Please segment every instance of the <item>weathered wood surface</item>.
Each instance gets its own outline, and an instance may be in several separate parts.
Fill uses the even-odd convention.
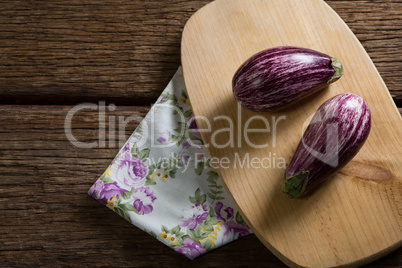
[[[87,190],[108,165],[119,149],[119,143],[89,149],[77,148],[68,141],[64,131],[65,117],[73,105],[88,101],[117,104],[116,111],[108,112],[106,116],[132,118],[125,131],[127,138],[149,109],[149,105],[157,98],[180,64],[180,41],[182,29],[187,19],[198,9],[210,1],[161,0],[147,1],[82,1],[71,0],[67,1],[0,1],[0,104],[0,267],[75,266],[88,266],[175,267],[179,266],[212,267],[223,266],[286,267],[253,236],[246,237],[207,254],[191,262],[125,221],[86,194]],[[387,1],[333,1],[326,1],[346,22],[362,43],[372,58],[395,100],[397,107],[402,108],[402,64],[402,2],[397,0]],[[86,142],[98,141],[99,124],[97,111],[83,110],[73,118],[73,133],[78,140]],[[368,265],[367,267],[402,267],[402,249]]]
[[[191,0],[147,1],[132,0],[128,1],[114,0],[88,1],[71,0],[67,1],[1,1],[0,6],[0,60],[0,93],[2,103],[28,103],[33,104],[54,102],[74,104],[85,100],[110,99],[117,103],[133,105],[142,105],[151,103],[160,93],[175,71],[180,62],[180,41],[182,29],[188,18],[197,10],[210,1]],[[326,1],[341,16],[363,44],[373,60],[396,101],[401,105],[402,97],[400,90],[402,66],[398,63],[402,57],[402,29],[401,24],[402,4],[399,0],[345,1],[334,1]]]
[[[0,109],[1,126],[0,133],[0,168],[1,172],[0,189],[0,266],[17,267],[80,265],[150,267],[177,267],[191,265],[187,259],[133,226],[86,194],[90,186],[104,170],[118,151],[118,145],[104,148],[81,149],[73,146],[67,139],[64,132],[65,117],[72,106],[36,106],[2,105]],[[286,267],[261,244],[253,234],[209,253],[191,262],[194,267],[235,266],[247,266],[251,263],[256,267]],[[99,112],[86,109],[76,114],[73,119],[72,133],[79,141],[88,143],[98,141],[99,127]],[[148,107],[126,107],[120,106],[113,112],[106,112],[107,118],[114,117],[132,118],[125,131],[126,138],[130,135],[147,111]],[[366,267],[395,267],[401,263],[402,249]]]

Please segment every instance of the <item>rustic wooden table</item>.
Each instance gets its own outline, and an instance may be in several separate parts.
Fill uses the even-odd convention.
[[[286,267],[252,235],[229,244],[192,261],[180,255],[131,225],[86,194],[88,189],[103,172],[120,148],[118,143],[106,138],[105,143],[101,137],[110,121],[127,123],[123,133],[126,139],[142,119],[180,65],[180,40],[184,23],[196,11],[210,0],[161,0],[141,1],[135,0],[42,1],[0,1],[0,165],[1,169],[0,192],[0,267],[70,266],[153,267],[216,267],[221,266]],[[357,0],[349,1],[327,0],[328,4],[341,16],[360,40],[375,63],[398,107],[402,108],[402,2],[398,0]],[[115,109],[106,109],[104,126],[98,110],[85,109],[76,113],[72,122],[72,134],[81,142],[95,142],[93,148],[80,148],[73,146],[66,136],[64,123],[68,112],[77,105],[85,102],[115,104]],[[365,267],[402,267],[402,250],[400,249]]]

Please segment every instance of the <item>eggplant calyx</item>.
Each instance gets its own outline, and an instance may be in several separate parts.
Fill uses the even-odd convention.
[[[285,177],[282,184],[282,191],[291,198],[297,198],[303,195],[305,191],[306,186],[309,180],[309,171],[301,171],[297,173],[288,177]]]
[[[328,84],[332,83],[338,80],[343,74],[343,70],[342,63],[335,58],[331,58],[331,65],[335,72],[335,74],[327,81],[327,85]]]

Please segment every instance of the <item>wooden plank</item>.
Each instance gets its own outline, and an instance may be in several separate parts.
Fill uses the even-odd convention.
[[[118,151],[118,146],[102,148],[82,149],[74,147],[66,138],[64,132],[65,117],[72,106],[0,106],[0,171],[0,256],[1,266],[14,267],[63,266],[74,267],[81,266],[126,267],[177,267],[190,265],[196,267],[224,267],[247,266],[251,263],[256,267],[286,267],[252,235],[213,251],[192,262],[130,224],[86,194],[90,186],[104,170]],[[92,142],[98,140],[99,118],[97,111],[83,110],[73,118],[73,134],[82,141]],[[149,109],[145,107],[118,107],[115,112],[107,112],[106,116],[122,117],[127,118],[134,115],[141,119]],[[382,259],[367,266],[372,268],[395,267],[402,262],[402,249]],[[134,120],[127,125],[125,134],[127,138],[135,128],[139,120]]]
[[[358,1],[349,1],[336,0],[332,1],[326,1],[338,14],[347,24],[362,44],[373,61],[387,86],[398,107],[402,107],[402,77],[396,73],[402,73],[402,66],[398,63],[402,58],[402,53],[400,48],[402,47],[402,40],[401,36],[402,32],[402,3],[399,1],[366,0]]]
[[[72,104],[83,101],[109,100],[119,104],[138,105],[150,104],[157,98],[180,64],[180,40],[183,27],[188,18],[197,10],[210,1],[206,0],[187,1],[183,0],[159,1],[161,0],[145,1],[133,0],[129,1],[115,0],[86,1],[71,0],[67,1],[1,1],[0,6],[0,103],[50,104],[57,103]],[[346,22],[359,38],[377,66],[398,105],[402,105],[401,71],[402,47],[402,29],[401,25],[402,3],[397,0],[378,1],[368,0],[344,1],[330,0],[326,1]]]

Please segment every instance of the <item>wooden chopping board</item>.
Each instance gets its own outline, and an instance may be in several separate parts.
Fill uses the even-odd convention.
[[[192,16],[184,28],[182,40],[182,65],[187,89],[202,137],[224,183],[247,223],[266,247],[288,265],[296,267],[322,267],[355,266],[372,261],[401,246],[402,230],[402,120],[386,86],[364,48],[341,18],[323,0],[216,0],[201,9]],[[303,128],[309,123],[309,118],[323,102],[331,97],[344,92],[350,92],[362,96],[370,107],[372,115],[372,130],[366,143],[356,157],[345,167],[308,197],[300,199],[290,199],[281,192],[280,180],[284,171],[284,161],[288,163],[301,137]],[[248,57],[264,49],[285,45],[299,46],[314,49],[335,57],[344,64],[344,74],[342,78],[321,92],[298,104],[296,108],[277,113],[256,113],[242,109],[237,104],[232,94],[231,81],[236,70]],[[244,132],[246,126],[250,129],[266,129],[268,133]],[[259,145],[265,148],[257,148],[253,145]]]

